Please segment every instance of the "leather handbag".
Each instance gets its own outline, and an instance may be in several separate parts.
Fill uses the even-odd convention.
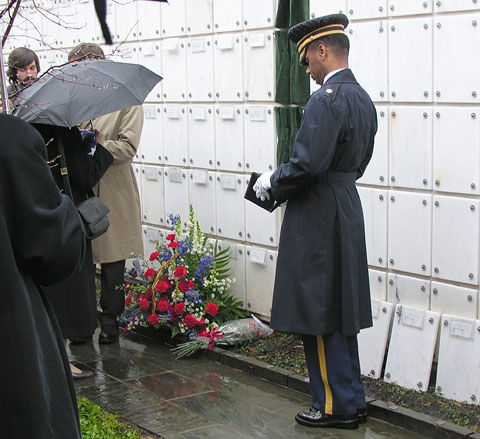
[[[86,233],[88,239],[92,240],[106,232],[110,224],[107,215],[110,209],[103,202],[99,197],[95,196],[91,188],[88,192],[89,198],[81,202],[76,205],[78,211],[82,219]],[[62,176],[64,187],[64,192],[73,200],[73,196],[68,175],[68,171],[65,158],[63,143],[63,140],[60,135],[57,139],[60,165],[60,171]]]
[[[93,195],[77,205],[77,209],[83,221],[88,239],[92,240],[106,232],[110,224],[107,215],[110,209],[104,204],[100,198]]]

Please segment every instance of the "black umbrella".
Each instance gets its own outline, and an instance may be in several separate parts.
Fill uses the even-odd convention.
[[[123,63],[106,60],[85,60],[75,62],[49,70],[34,83],[21,91],[15,98],[15,104],[14,115],[28,122],[71,127],[86,121],[130,106],[142,104],[150,91],[162,78],[142,65]]]

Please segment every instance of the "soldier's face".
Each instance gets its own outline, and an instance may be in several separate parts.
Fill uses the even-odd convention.
[[[307,67],[306,71],[317,84],[322,85],[324,78],[326,74],[325,63],[324,64],[325,58],[324,54],[325,48],[324,44],[316,45],[311,45],[307,49],[305,60],[307,63]]]
[[[22,85],[27,85],[32,83],[35,78],[36,80],[38,72],[34,59],[30,64],[23,68],[17,68],[16,74],[17,76],[17,82]]]

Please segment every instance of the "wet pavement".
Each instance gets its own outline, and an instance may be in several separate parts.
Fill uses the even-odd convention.
[[[119,343],[109,345],[97,345],[97,333],[93,343],[69,347],[70,359],[76,361],[79,367],[96,371],[94,377],[75,381],[78,396],[86,397],[94,403],[153,434],[168,439],[225,439],[280,438],[381,439],[423,439],[427,437],[371,419],[357,430],[313,429],[298,425],[294,420],[295,414],[301,409],[309,407],[311,400],[309,396],[246,374],[240,371],[201,356],[179,360],[175,360],[167,345],[138,334],[121,335]]]

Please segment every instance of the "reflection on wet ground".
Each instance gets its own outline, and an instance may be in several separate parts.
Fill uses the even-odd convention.
[[[81,368],[95,370],[94,378],[76,381],[77,394],[88,398],[105,409],[151,432],[168,439],[235,439],[270,438],[391,439],[422,439],[426,437],[371,419],[356,431],[347,431],[331,429],[312,429],[295,424],[294,417],[299,410],[308,407],[311,403],[309,396],[251,376],[203,357],[175,360],[167,345],[137,334],[129,334],[120,336],[119,343],[108,345],[97,345],[97,334],[93,343],[69,347],[70,358],[78,363]]]

